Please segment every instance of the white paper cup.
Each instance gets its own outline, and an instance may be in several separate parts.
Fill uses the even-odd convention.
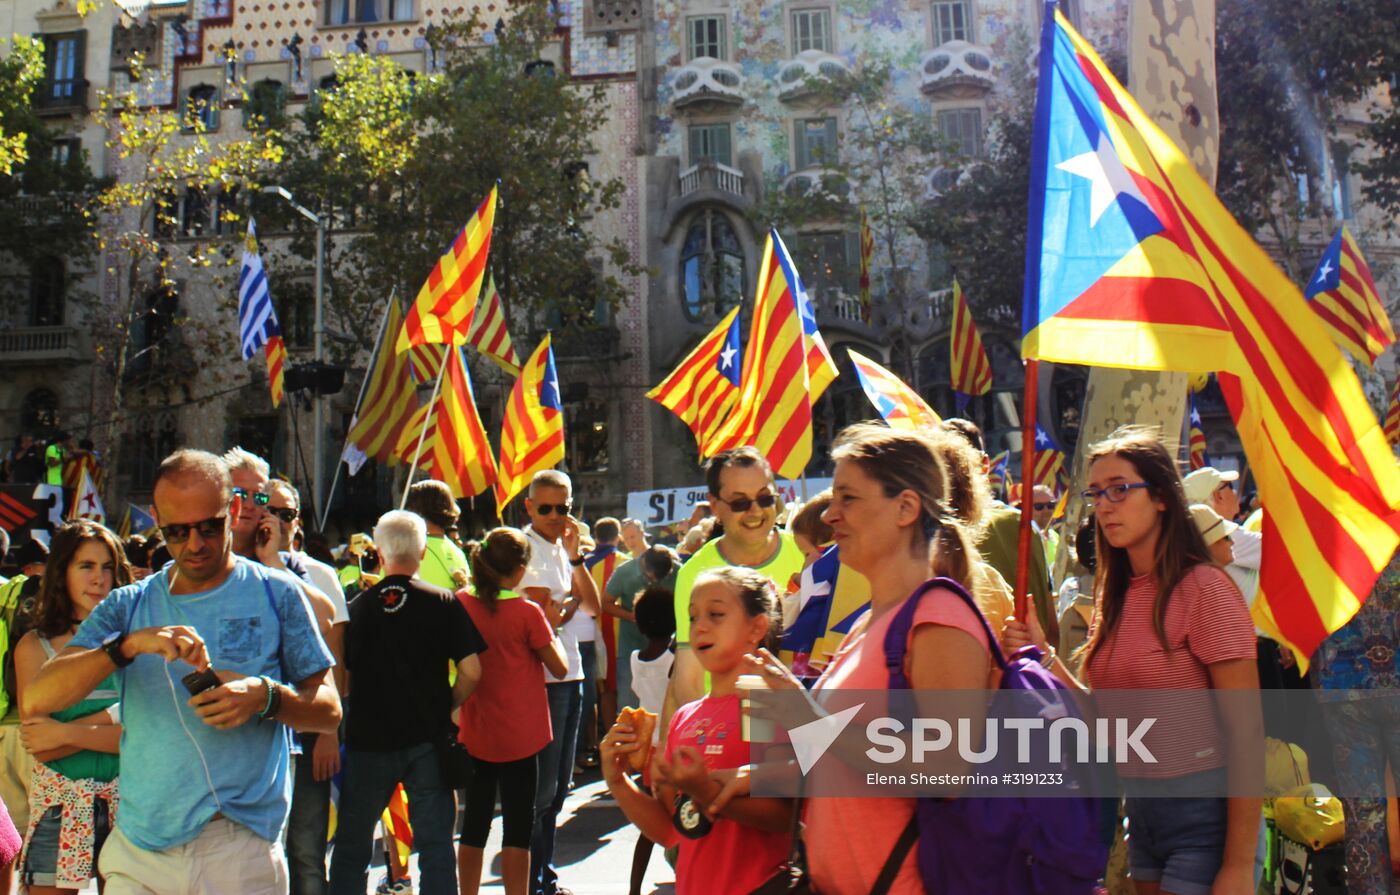
[[[747,742],[767,743],[776,740],[776,725],[771,719],[751,718],[750,714],[751,704],[747,696],[747,690],[769,690],[766,679],[759,675],[741,675],[736,682],[736,688],[741,692],[741,729],[742,739]]]

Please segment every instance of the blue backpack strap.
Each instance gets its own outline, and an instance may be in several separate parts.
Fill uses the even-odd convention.
[[[930,592],[939,588],[943,588],[953,592],[972,610],[981,623],[988,640],[990,652],[998,668],[1005,670],[1007,662],[999,644],[998,638],[978,605],[961,583],[946,577],[940,577],[925,582],[908,597],[892,620],[885,636],[884,647],[889,678],[888,687],[893,690],[910,689],[910,683],[904,671],[904,663],[915,612],[921,599]]]

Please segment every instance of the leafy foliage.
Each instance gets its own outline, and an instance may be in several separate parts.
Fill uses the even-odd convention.
[[[35,40],[17,35],[13,39],[13,48],[0,62],[0,174],[8,176],[28,158],[26,124],[29,99],[33,86],[43,77],[42,46]]]

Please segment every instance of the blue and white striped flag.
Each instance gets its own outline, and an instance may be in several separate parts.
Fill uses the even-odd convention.
[[[242,356],[245,360],[253,358],[259,347],[263,348],[266,356],[270,388],[274,407],[279,406],[283,391],[283,369],[286,358],[286,349],[272,303],[263,265],[257,247],[254,221],[250,218],[239,280],[239,325]]]

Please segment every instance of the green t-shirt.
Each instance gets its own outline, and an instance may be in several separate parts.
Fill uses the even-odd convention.
[[[50,485],[63,486],[63,463],[65,452],[62,446],[58,444],[53,444],[46,448],[45,453],[46,477],[46,483]]]
[[[419,579],[454,592],[463,587],[453,580],[453,571],[461,570],[467,573],[467,585],[470,586],[470,573],[465,555],[455,543],[445,536],[431,536],[427,537],[427,549],[417,576]]]
[[[637,595],[647,587],[647,580],[638,559],[630,559],[616,567],[606,586],[606,592],[615,598],[622,609],[632,612]],[[617,658],[629,662],[631,653],[646,646],[647,640],[634,621],[619,619],[618,631]],[[658,584],[662,587],[676,588],[677,573],[673,572]]]
[[[120,767],[119,754],[82,750],[66,757],[46,762],[49,768],[72,780],[90,778],[102,782],[110,782],[118,776]],[[87,698],[68,708],[52,715],[55,720],[67,722],[107,709],[118,702],[118,686],[115,672],[102,681]]]
[[[733,565],[720,552],[719,546],[725,539],[721,537],[707,543],[682,566],[677,576],[675,599],[677,631],[676,636],[677,644],[688,644],[689,626],[689,605],[692,587],[696,579],[704,572]],[[776,555],[766,563],[753,569],[768,576],[775,582],[777,592],[780,596],[786,592],[787,585],[793,574],[801,572],[805,559],[791,535],[779,531],[780,545]]]

